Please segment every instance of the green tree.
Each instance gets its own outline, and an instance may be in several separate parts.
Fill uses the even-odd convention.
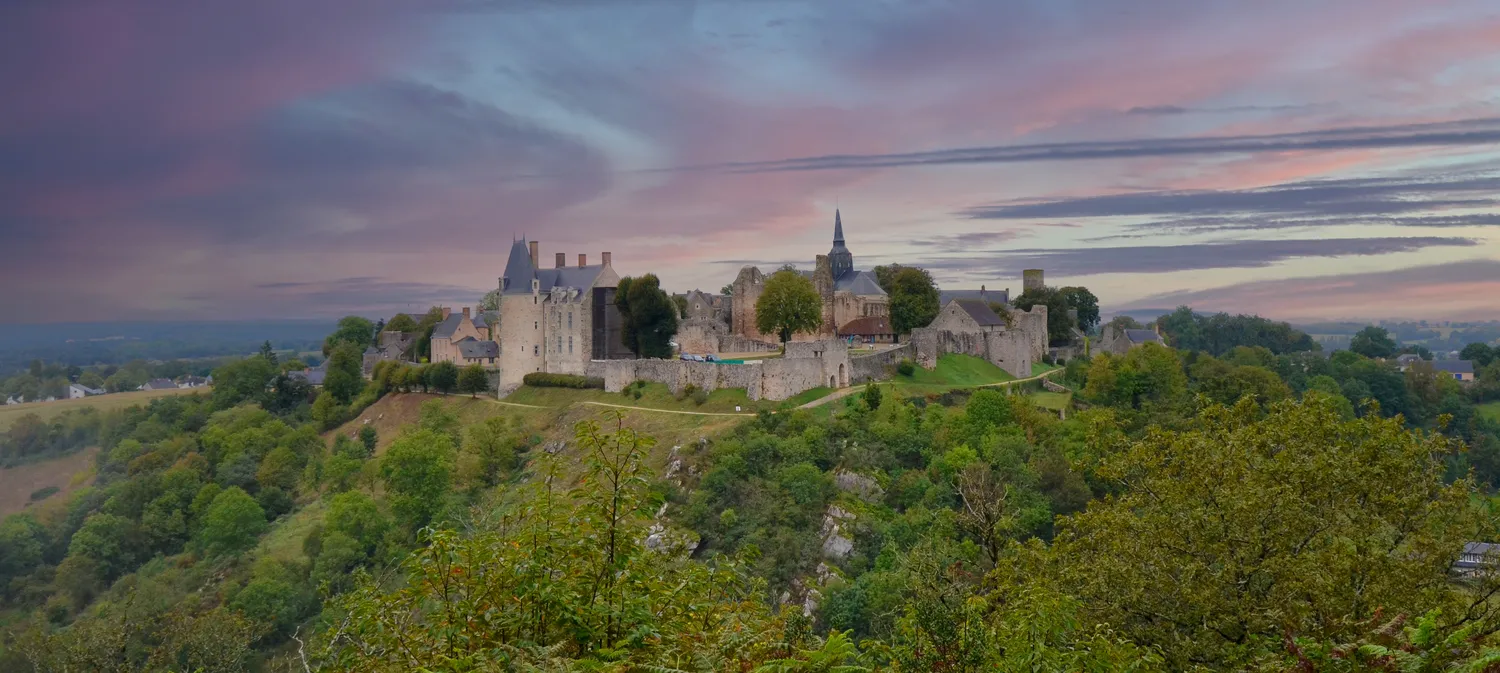
[[[364,458],[374,454],[378,444],[378,434],[376,428],[370,425],[365,425],[360,430],[358,434],[359,440],[365,450]]]
[[[349,404],[363,389],[365,384],[362,371],[362,356],[364,348],[348,342],[341,342],[333,351],[326,365],[327,369],[323,389],[328,392],[341,404]]]
[[[1036,305],[1045,305],[1048,310],[1047,324],[1049,343],[1053,345],[1062,345],[1071,341],[1073,337],[1072,331],[1077,324],[1069,315],[1068,311],[1072,307],[1064,296],[1057,288],[1043,287],[1026,290],[1011,303],[1018,309],[1029,311]]]
[[[424,373],[426,382],[432,389],[445,394],[453,391],[457,388],[459,376],[459,369],[452,361],[443,361],[431,365],[426,368]]]
[[[1091,332],[1100,324],[1100,315],[1097,297],[1085,287],[1072,286],[1060,288],[1058,292],[1065,306],[1069,309],[1076,311],[1077,316],[1076,325],[1078,329],[1087,333]]]
[[[1396,352],[1396,344],[1386,329],[1371,325],[1365,327],[1355,334],[1351,340],[1350,347],[1351,351],[1372,359],[1390,357]]]
[[[925,327],[931,323],[941,309],[939,292],[935,282],[927,270],[915,267],[901,267],[891,274],[888,287],[883,285],[889,296],[892,326],[898,334],[908,334],[912,329]]]
[[[417,331],[418,323],[412,317],[404,313],[397,313],[384,327],[384,331],[389,332],[411,333]]]
[[[390,522],[380,511],[375,503],[368,495],[358,492],[348,492],[333,496],[328,502],[328,509],[325,518],[325,530],[329,533],[341,534],[356,542],[366,557],[374,555],[381,544],[390,526]]]
[[[322,351],[325,356],[329,356],[342,344],[351,344],[360,354],[373,343],[375,331],[373,323],[367,319],[357,316],[346,316],[339,321],[334,332],[325,338]]]
[[[493,417],[482,423],[471,425],[467,428],[461,451],[457,461],[458,478],[467,488],[492,487],[499,483],[502,475],[515,469],[518,465],[516,441],[506,429],[506,420],[502,417]]]
[[[1493,595],[1487,578],[1474,593],[1454,590],[1449,568],[1464,543],[1481,538],[1493,523],[1470,503],[1475,487],[1468,480],[1446,481],[1442,462],[1432,459],[1456,448],[1443,436],[1410,433],[1397,421],[1372,416],[1346,421],[1331,403],[1278,402],[1266,415],[1251,403],[1206,409],[1191,430],[1153,432],[1106,461],[1099,473],[1123,489],[1118,497],[1092,504],[1086,512],[1059,519],[1059,534],[1047,557],[1056,564],[1059,585],[1081,600],[1085,619],[1112,626],[1136,642],[1159,649],[1174,668],[1241,669],[1263,655],[1284,653],[1285,638],[1344,639],[1360,636],[1363,624],[1381,615],[1421,615],[1437,608],[1443,616],[1434,626],[1437,634],[1450,634],[1472,621],[1491,622],[1500,606],[1472,597]],[[1030,572],[1017,562],[1016,576]]]
[[[443,509],[446,495],[451,491],[453,477],[454,448],[448,435],[426,430],[419,430],[402,436],[391,444],[381,461],[380,475],[385,484],[392,510],[396,517],[409,531],[414,532],[431,522]]]
[[[238,553],[251,547],[267,526],[265,513],[260,504],[243,490],[237,487],[231,487],[219,493],[205,512],[198,534],[198,541],[207,554],[214,555]]]
[[[764,334],[776,334],[783,344],[790,341],[792,335],[801,332],[815,332],[822,324],[822,301],[811,281],[794,271],[779,271],[767,279],[763,290],[756,303],[756,328]]]
[[[660,287],[659,279],[652,273],[635,278],[627,277],[619,281],[616,292],[616,304],[623,318],[622,336],[623,344],[640,358],[666,358],[672,355],[671,340],[676,333],[678,324],[677,310],[672,299]]]
[[[480,364],[472,364],[462,369],[459,375],[457,385],[458,392],[471,394],[474,398],[479,392],[487,392],[489,388],[489,376]]]
[[[68,555],[89,558],[103,579],[112,579],[133,568],[136,562],[137,550],[137,530],[134,522],[127,518],[113,514],[100,512],[91,515],[85,519],[81,528],[73,535],[68,547]]]
[[[344,422],[348,414],[347,406],[340,404],[333,393],[325,389],[317,397],[311,407],[311,417],[323,430],[329,430]]]
[[[259,356],[252,356],[218,367],[213,371],[214,383],[212,390],[212,400],[216,409],[227,409],[246,402],[262,403],[267,400],[269,386],[278,373],[276,368],[267,360]]]
[[[261,346],[259,351],[259,355],[270,363],[274,367],[278,367],[279,365],[277,356],[269,340],[265,340]]]
[[[1488,366],[1496,357],[1496,349],[1493,349],[1484,342],[1474,342],[1466,345],[1460,352],[1460,358],[1466,360],[1472,361],[1476,370]]]

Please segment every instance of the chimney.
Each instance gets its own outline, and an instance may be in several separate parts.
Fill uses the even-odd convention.
[[[465,319],[470,319],[470,307],[466,306],[462,308],[462,314]]]
[[[446,306],[441,308],[441,312],[444,320],[446,320],[451,314],[451,308]]]
[[[585,253],[578,253],[578,266],[583,267],[587,266],[587,261]]]
[[[565,257],[565,253],[559,252],[555,254],[555,268],[566,268]]]
[[[532,267],[535,268],[539,265],[539,245],[537,241],[529,241],[529,247],[530,259]]]
[[[602,265],[606,267],[611,266],[611,252],[601,252],[602,261]]]

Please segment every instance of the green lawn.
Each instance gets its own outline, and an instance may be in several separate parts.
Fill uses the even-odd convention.
[[[6,430],[17,419],[27,414],[36,414],[42,421],[48,421],[67,411],[94,408],[101,412],[121,409],[132,406],[146,406],[153,399],[160,397],[199,393],[210,394],[210,388],[205,387],[193,389],[171,389],[155,391],[133,391],[49,402],[38,402],[15,405],[0,405],[0,431]]]
[[[786,406],[795,407],[811,402],[831,394],[835,390],[826,386],[822,386],[805,391],[785,400],[782,404]]]
[[[929,370],[918,366],[911,377],[897,375],[890,382],[894,393],[902,397],[922,396],[942,393],[958,388],[967,388],[1010,381],[1016,379],[997,366],[981,358],[959,354],[947,354],[939,357],[936,368]]]
[[[1045,391],[1031,394],[1027,396],[1033,403],[1039,407],[1055,411],[1065,409],[1071,403],[1072,393],[1060,393]]]
[[[1483,417],[1496,422],[1500,422],[1500,401],[1493,401],[1477,406],[1478,413]]]

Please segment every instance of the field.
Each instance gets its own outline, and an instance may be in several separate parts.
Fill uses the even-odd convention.
[[[1072,393],[1061,393],[1046,391],[1034,393],[1027,396],[1033,403],[1039,407],[1055,411],[1066,409],[1071,402],[1072,397]]]
[[[90,481],[86,475],[92,468],[97,449],[92,448],[47,460],[0,469],[0,517],[21,511],[30,504],[30,495],[37,490],[49,487],[55,487],[60,490],[42,502],[60,501],[66,493]]]
[[[67,411],[90,407],[103,411],[120,409],[135,405],[143,405],[155,398],[173,395],[207,392],[207,387],[197,389],[173,389],[157,391],[136,391],[116,393],[73,400],[61,400],[53,402],[40,402],[15,405],[0,406],[0,431],[7,429],[17,419],[29,413],[36,413],[44,422]]]
[[[1493,401],[1478,406],[1476,408],[1479,415],[1489,420],[1500,423],[1500,401]]]

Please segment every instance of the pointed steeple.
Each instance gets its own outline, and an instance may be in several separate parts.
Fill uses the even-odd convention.
[[[833,277],[835,281],[853,269],[852,255],[845,245],[840,212],[836,209],[834,238],[832,247],[828,256]]]

